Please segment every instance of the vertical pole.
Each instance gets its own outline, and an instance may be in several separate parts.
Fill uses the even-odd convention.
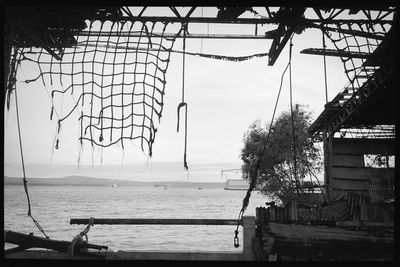
[[[253,249],[253,241],[255,238],[255,217],[253,216],[243,216],[243,252],[244,260],[255,260],[256,258]]]

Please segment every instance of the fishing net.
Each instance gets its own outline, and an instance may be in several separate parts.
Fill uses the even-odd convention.
[[[326,32],[326,35],[333,44],[336,50],[343,52],[343,54],[340,58],[343,64],[345,74],[348,79],[349,85],[354,89],[361,87],[364,82],[375,72],[378,67],[373,65],[366,64],[367,58],[374,52],[386,35],[390,28],[390,24],[364,24],[353,22],[347,23],[340,23],[334,26],[338,30],[335,32]],[[371,21],[374,18],[368,17]]]
[[[30,47],[19,49],[19,61],[30,61],[36,63],[39,69],[37,76],[25,80],[26,84],[41,80],[45,86],[51,88],[52,104],[50,118],[54,118],[55,106],[65,94],[70,94],[76,103],[67,111],[65,116],[58,117],[57,136],[55,148],[59,148],[59,133],[64,121],[68,119],[75,111],[79,114],[80,130],[79,142],[88,141],[93,146],[107,147],[119,143],[124,149],[124,140],[140,140],[141,148],[144,153],[147,148],[148,156],[152,157],[152,147],[162,115],[166,74],[170,59],[170,55],[176,36],[163,36],[170,24],[147,22],[111,22],[91,21],[87,31],[76,32],[76,43],[62,49],[61,60],[57,60],[48,50]]]

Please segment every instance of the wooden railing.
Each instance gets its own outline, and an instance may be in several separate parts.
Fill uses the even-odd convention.
[[[240,260],[256,260],[253,245],[255,241],[255,217],[249,216],[245,216],[238,222],[243,228],[242,253],[232,252],[202,252],[180,251],[126,251],[110,252],[106,255],[106,259],[116,260],[120,259],[155,260],[213,260],[233,261]],[[152,219],[144,218],[92,218],[92,224],[123,225],[233,225],[231,226],[237,225],[238,221],[233,219],[170,219],[156,218]],[[72,218],[69,224],[89,224],[91,219],[87,218]]]

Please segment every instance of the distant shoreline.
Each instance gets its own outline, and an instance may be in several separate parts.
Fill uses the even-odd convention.
[[[209,188],[224,188],[225,182],[201,182],[179,181],[135,181],[112,179],[100,178],[96,178],[81,176],[67,176],[69,177],[57,178],[28,178],[28,185],[31,186],[108,186],[112,187],[115,183],[117,187],[130,186],[152,186],[156,187],[166,185],[169,187],[183,187],[190,188],[194,187]],[[23,185],[23,179],[18,177],[10,177],[4,176],[4,185]]]

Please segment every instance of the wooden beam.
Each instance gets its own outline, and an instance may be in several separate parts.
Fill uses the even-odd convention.
[[[260,24],[260,25],[272,23],[273,24],[278,24],[280,21],[276,18],[268,17],[270,18],[246,18],[226,19],[222,19],[214,17],[183,17],[161,16],[135,16],[131,17],[127,16],[106,16],[96,15],[88,19],[104,21],[108,20],[112,22],[115,21],[127,21],[158,22],[181,23],[205,23],[228,24]],[[326,23],[333,24],[345,24],[349,23],[364,24],[391,24],[394,22],[391,20],[383,20],[351,19],[333,19]],[[301,25],[307,26],[313,23],[321,23],[321,19],[301,19]]]
[[[269,50],[269,58],[268,65],[271,66],[274,64],[289,39],[295,30],[295,26],[297,26],[300,19],[304,13],[305,8],[294,8],[285,14],[286,18],[290,17],[290,24],[288,23],[285,24],[281,22],[279,23],[277,31]],[[281,8],[277,13],[283,9]]]
[[[188,38],[217,39],[270,39],[266,35],[238,34],[209,34],[193,33],[191,34],[187,34],[184,38]],[[144,35],[139,33],[119,32],[111,32],[87,31],[83,31],[78,34],[81,36],[92,36],[109,37],[107,36],[116,37],[139,37]],[[183,35],[178,35],[175,33],[152,33],[152,36],[156,37],[173,38],[183,38]]]
[[[120,224],[127,225],[237,225],[238,221],[234,219],[163,219],[141,218],[94,218],[93,224],[97,224],[120,225]],[[78,218],[73,218],[70,220],[70,224],[88,224],[90,219]],[[241,219],[238,224],[243,225],[243,221]]]
[[[361,58],[365,59],[371,56],[373,54],[361,52],[352,52],[344,51],[329,49],[309,48],[303,50],[299,52],[303,54],[318,55],[323,55],[337,57],[359,58]]]
[[[62,252],[67,252],[72,242],[66,241],[55,240],[24,234],[20,233],[11,231],[4,231],[4,242],[15,244],[24,249],[29,248],[44,248]],[[99,257],[103,256],[97,253],[84,252],[80,252],[80,249],[87,248],[99,250],[104,249],[108,249],[108,246],[103,246],[86,243],[81,244],[75,244],[76,254],[82,253],[83,255]]]

